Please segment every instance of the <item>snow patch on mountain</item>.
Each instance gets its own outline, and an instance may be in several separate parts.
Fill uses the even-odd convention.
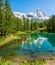
[[[13,12],[15,16],[21,19],[23,19],[23,17],[31,19],[33,19],[38,20],[36,19],[42,20],[46,20],[50,18],[44,14],[46,13],[42,12],[42,10],[38,9],[34,12],[30,12],[26,14],[25,13],[17,12]]]

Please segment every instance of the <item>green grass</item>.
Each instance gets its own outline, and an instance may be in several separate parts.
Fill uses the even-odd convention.
[[[12,62],[8,61],[0,61],[0,65],[14,65]]]
[[[18,35],[21,34],[19,35],[28,34],[26,32],[18,31],[14,34]]]
[[[41,61],[29,62],[29,63],[26,61],[24,61],[20,64],[23,65],[44,65],[46,63],[42,61]]]
[[[6,37],[0,37],[0,46],[7,44],[11,41],[16,40],[16,39],[20,40],[22,38],[20,36],[10,35]]]
[[[44,65],[45,63],[45,61],[34,61],[34,62],[22,61],[20,64],[18,60],[18,64],[21,65]],[[0,61],[0,65],[16,65],[16,63],[8,60],[2,59]]]

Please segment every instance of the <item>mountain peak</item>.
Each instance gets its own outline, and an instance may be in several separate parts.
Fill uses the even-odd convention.
[[[30,12],[26,14],[19,12],[14,12],[14,15],[19,18],[22,19],[23,19],[23,16],[26,18],[38,20],[36,19],[45,20],[49,19],[49,17],[45,15],[45,14],[42,10],[38,8],[35,12]]]

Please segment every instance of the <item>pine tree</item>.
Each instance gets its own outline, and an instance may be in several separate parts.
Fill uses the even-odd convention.
[[[0,0],[0,36],[4,35],[3,34],[3,0]]]
[[[38,27],[38,23],[36,22],[34,22],[34,28],[36,31]]]
[[[34,22],[35,21],[31,20],[31,30],[34,31],[35,30],[34,26]]]
[[[5,0],[5,28],[6,34],[8,34],[12,32],[13,30],[12,31],[13,27],[13,14],[10,7],[9,2],[8,0]]]
[[[23,19],[23,26],[24,32],[27,28],[26,23],[26,20],[24,16]]]

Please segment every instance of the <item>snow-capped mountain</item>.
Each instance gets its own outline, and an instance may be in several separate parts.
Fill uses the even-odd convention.
[[[43,10],[38,9],[34,12],[30,12],[26,14],[18,12],[13,12],[15,16],[21,19],[23,19],[23,17],[36,20],[38,19],[41,20],[45,20],[49,19],[49,17],[45,15],[42,11]]]

